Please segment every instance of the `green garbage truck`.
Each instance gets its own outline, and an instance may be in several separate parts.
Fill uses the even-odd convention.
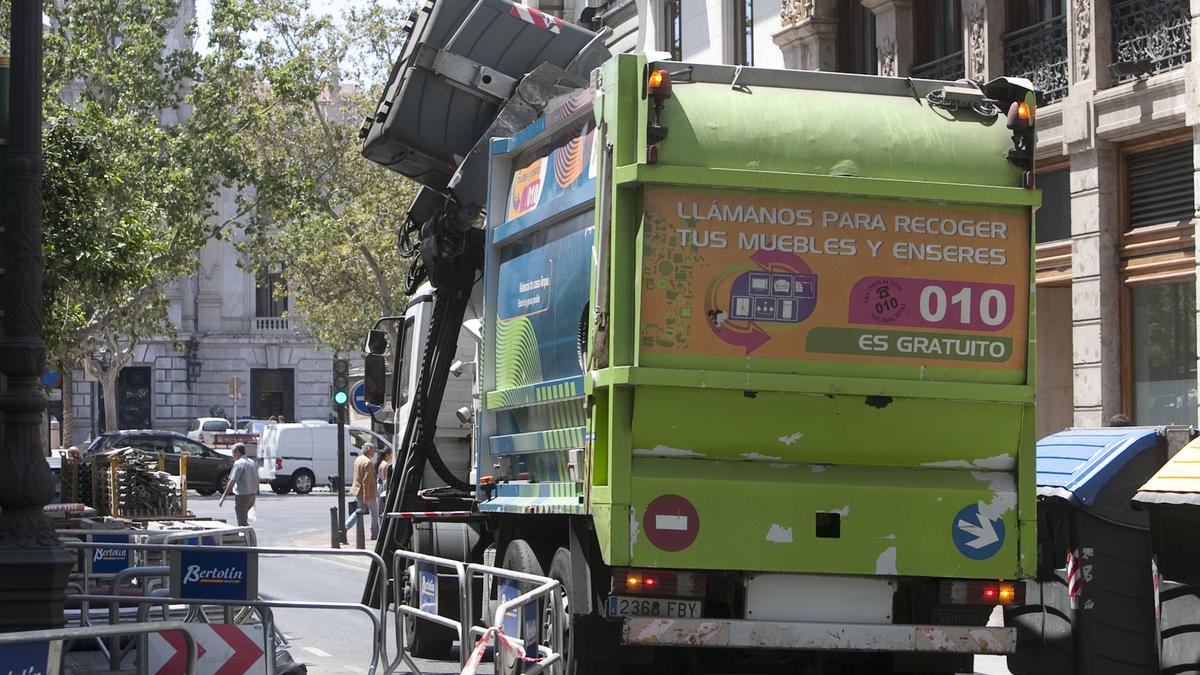
[[[418,180],[423,187],[398,232],[401,249],[412,255],[409,308],[402,317],[384,317],[366,340],[368,381],[391,383],[367,387],[395,431],[397,454],[378,552],[390,555],[397,547],[554,577],[566,592],[567,672],[616,672],[639,665],[653,672],[701,672],[746,663],[870,673],[970,671],[972,655],[1013,653],[1016,630],[988,623],[996,606],[1023,603],[1024,583],[1036,570],[1034,399],[1033,213],[1040,201],[1032,170],[1037,95],[1028,81],[950,82],[674,62],[643,54],[608,54],[599,35],[508,0],[439,0],[421,6],[377,112],[362,128],[366,158]],[[454,634],[418,621],[407,638],[414,654],[446,655]],[[488,588],[480,601],[485,623],[499,591]],[[438,610],[454,615],[459,603],[442,596]]]

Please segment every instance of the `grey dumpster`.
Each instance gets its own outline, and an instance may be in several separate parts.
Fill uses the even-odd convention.
[[[1171,675],[1200,673],[1200,438],[1181,449],[1138,491],[1133,500],[1134,508],[1144,510],[1149,518],[1152,549],[1160,578],[1158,599],[1160,613],[1158,625],[1160,669],[1162,673]]]
[[[1158,673],[1155,611],[1148,518],[1145,513],[1132,509],[1130,501],[1141,485],[1165,462],[1167,455],[1167,429],[1158,427],[1127,427],[1119,428],[1073,428],[1044,438],[1037,445],[1038,519],[1039,536],[1037,580],[1028,583],[1025,606],[1006,610],[1006,624],[1018,628],[1018,652],[1009,658],[1009,668],[1018,675],[1152,675]]]

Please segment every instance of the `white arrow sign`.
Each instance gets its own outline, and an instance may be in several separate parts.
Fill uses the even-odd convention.
[[[957,523],[957,527],[973,537],[973,540],[966,542],[966,545],[976,550],[981,549],[996,543],[1000,540],[992,521],[981,513],[977,513],[978,525],[961,518]]]
[[[195,672],[199,675],[232,675],[261,674],[266,672],[266,663],[264,657],[262,628],[232,624],[189,624],[187,629],[197,641],[198,658]],[[151,633],[148,640],[149,652],[149,672],[155,675],[180,675],[184,672],[185,648],[183,637],[176,632]]]

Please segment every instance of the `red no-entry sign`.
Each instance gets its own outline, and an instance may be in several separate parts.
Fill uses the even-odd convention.
[[[670,552],[680,551],[691,545],[698,535],[700,524],[698,513],[693,504],[682,496],[671,494],[664,494],[654,499],[647,506],[642,517],[642,528],[650,542],[659,549]]]

